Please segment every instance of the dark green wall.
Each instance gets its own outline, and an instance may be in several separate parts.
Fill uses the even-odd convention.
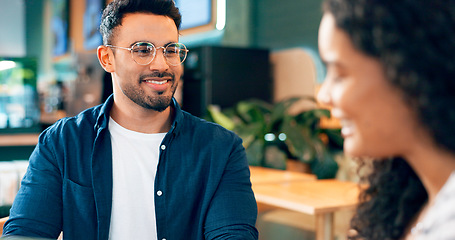
[[[279,49],[297,47],[306,47],[317,51],[317,39],[319,24],[322,17],[322,7],[321,9],[322,0],[284,0],[280,1],[274,0],[255,0],[254,8],[255,8],[253,19],[254,25],[253,41],[255,46],[273,49]]]
[[[38,68],[41,72],[45,70],[45,64],[42,63],[47,60],[44,51],[44,20],[43,16],[44,14],[44,10],[45,0],[25,0],[25,12],[26,14],[25,19],[26,27],[25,25],[26,49],[26,55],[29,57],[36,57],[38,60]]]
[[[220,36],[212,33],[200,34],[196,41],[191,38],[182,38],[189,41],[186,45],[193,46],[208,44],[213,45],[249,47],[260,47],[275,50],[297,47],[301,47],[311,49],[317,54],[317,39],[319,24],[322,17],[322,0],[227,0],[227,22],[225,30]]]
[[[41,0],[32,0],[34,1],[27,0],[25,6],[25,10],[26,14],[25,19],[26,24],[25,28],[26,44],[26,50],[27,56],[32,57],[38,57],[42,55],[43,35],[43,26],[44,22],[43,20],[44,2]]]

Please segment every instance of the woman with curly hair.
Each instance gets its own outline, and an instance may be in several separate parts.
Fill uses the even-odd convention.
[[[354,234],[349,239],[383,240],[388,239],[455,239],[455,0],[325,0],[324,5],[324,14],[319,31],[319,44],[320,54],[327,67],[327,77],[318,95],[319,101],[332,106],[332,115],[341,120],[345,154],[362,159],[373,159],[373,168],[370,174],[364,178],[369,186],[361,194],[361,202],[351,223]]]

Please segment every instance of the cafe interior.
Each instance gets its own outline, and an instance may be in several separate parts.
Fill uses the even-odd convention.
[[[184,66],[184,74],[175,96],[184,110],[235,131],[250,124],[262,124],[266,132],[242,132],[251,172],[251,180],[259,210],[257,224],[260,239],[345,239],[349,229],[349,221],[357,203],[359,188],[355,162],[343,154],[339,123],[330,116],[328,108],[315,102],[315,95],[325,76],[325,68],[318,55],[317,38],[319,23],[322,16],[320,0],[289,0],[285,1],[267,0],[175,0],[183,16],[180,40],[189,50]],[[85,109],[102,103],[112,92],[111,78],[101,67],[96,56],[96,49],[102,42],[98,29],[102,10],[109,0],[0,0],[0,218],[6,217],[27,167],[27,160],[36,145],[40,132],[61,118],[74,116]],[[269,107],[261,112],[262,118],[245,120],[239,124],[240,116],[231,110],[240,107],[259,112],[258,103]],[[269,119],[272,112],[277,119]],[[285,131],[297,133],[292,136]]]

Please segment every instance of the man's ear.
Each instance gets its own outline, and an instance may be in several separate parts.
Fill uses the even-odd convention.
[[[97,48],[97,56],[100,63],[103,68],[106,72],[110,72],[110,73],[114,72],[115,69],[114,64],[114,58],[112,50],[108,47],[102,45]]]

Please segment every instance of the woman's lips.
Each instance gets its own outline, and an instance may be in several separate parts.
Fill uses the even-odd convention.
[[[340,120],[341,126],[341,134],[345,137],[351,136],[354,132],[354,126],[352,122],[347,120]]]
[[[353,122],[347,119],[346,116],[342,110],[338,108],[333,108],[331,111],[331,116],[340,120],[341,128],[341,132],[342,136],[346,138],[346,137],[351,136],[354,132],[355,127],[354,126]]]

